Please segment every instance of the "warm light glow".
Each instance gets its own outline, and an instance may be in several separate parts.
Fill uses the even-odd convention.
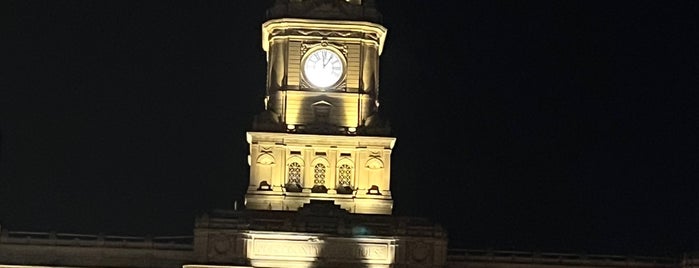
[[[317,261],[322,258],[324,262],[333,260],[345,265],[354,264],[358,267],[387,267],[395,261],[396,238],[364,237],[323,237],[300,233],[262,232],[249,232],[247,239],[246,248],[250,262],[255,267],[317,267]]]
[[[247,132],[247,139],[250,145],[250,152],[252,159],[258,159],[251,167],[249,187],[245,197],[246,208],[268,210],[295,210],[314,199],[333,200],[335,204],[352,213],[380,214],[391,215],[393,202],[390,187],[390,153],[395,143],[396,138],[352,135],[321,135],[267,132]],[[291,185],[297,188],[291,191],[285,188]],[[351,130],[355,127],[346,127]]]
[[[309,53],[304,59],[303,68],[303,73],[307,81],[317,88],[326,88],[335,85],[343,75],[344,71],[344,61],[338,53],[332,50],[326,48],[322,48]]]

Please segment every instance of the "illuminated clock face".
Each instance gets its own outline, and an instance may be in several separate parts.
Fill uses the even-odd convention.
[[[328,49],[319,49],[312,52],[305,58],[305,62],[303,64],[303,72],[306,79],[312,86],[320,88],[327,88],[333,86],[341,79],[344,70],[343,61],[337,53]]]

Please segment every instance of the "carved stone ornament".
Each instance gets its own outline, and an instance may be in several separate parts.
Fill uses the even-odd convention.
[[[331,31],[327,30],[317,30],[299,29],[293,28],[291,29],[275,29],[270,32],[268,38],[271,38],[279,36],[321,36],[326,38],[329,37],[353,38],[369,40],[376,42],[380,41],[379,35],[375,33],[364,33],[356,31],[349,31],[335,30]]]
[[[366,39],[372,40],[378,42],[380,38],[379,38],[378,34],[372,33],[366,33],[364,36],[365,40]]]
[[[226,256],[232,254],[234,246],[233,237],[229,235],[220,233],[218,234],[213,234],[210,236],[208,253],[209,257],[213,258]]]
[[[259,165],[271,165],[275,163],[274,158],[271,154],[266,153],[264,154],[259,155],[256,161]]]
[[[384,167],[384,163],[378,158],[372,158],[368,160],[366,164],[366,167],[370,169],[381,169]]]
[[[293,29],[286,32],[289,33],[297,33],[298,35],[307,36],[313,36],[334,37],[361,37],[356,33],[355,32],[353,36],[353,32],[345,31],[340,31],[318,30],[307,30],[297,29]]]
[[[410,255],[412,256],[413,261],[415,261],[421,263],[427,261],[429,256],[430,256],[432,250],[432,246],[429,244],[422,242],[416,242],[412,244],[411,245]]]
[[[346,45],[341,43],[329,42],[326,40],[323,40],[319,41],[308,41],[304,42],[301,46],[301,54],[305,54],[309,49],[320,46],[323,47],[331,47],[338,50],[339,51],[346,57],[347,57],[347,51],[348,49]]]

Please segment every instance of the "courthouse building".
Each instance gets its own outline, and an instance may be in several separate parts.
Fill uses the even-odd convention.
[[[247,137],[249,148],[249,182],[243,209],[215,210],[197,217],[193,233],[175,237],[134,237],[0,231],[0,268],[45,267],[203,268],[208,267],[494,267],[627,267],[682,268],[699,267],[699,259],[690,257],[675,259],[659,258],[492,251],[448,249],[448,233],[439,225],[426,218],[392,216],[393,200],[391,189],[391,157],[396,139],[379,113],[379,62],[387,32],[373,0],[277,0],[267,11],[267,20],[261,26],[262,48],[267,54],[265,111],[255,118]]]

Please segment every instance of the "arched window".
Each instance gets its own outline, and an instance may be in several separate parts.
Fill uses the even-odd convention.
[[[317,163],[314,168],[314,184],[317,185],[323,185],[325,184],[326,172],[326,166],[322,163]]]
[[[287,161],[287,172],[285,188],[286,192],[302,192],[303,188],[304,172],[304,168],[303,160],[299,157],[290,157]]]
[[[287,183],[290,184],[296,184],[301,185],[302,172],[301,171],[301,165],[297,162],[293,162],[288,165],[288,179]]]
[[[314,185],[312,189],[310,190],[314,193],[327,193],[328,189],[325,185],[326,174],[327,170],[326,165],[322,163],[317,163],[314,167]]]
[[[275,163],[275,159],[271,154],[267,153],[261,153],[256,160],[256,165],[254,166],[254,170],[256,178],[259,182],[258,190],[265,191],[271,191],[272,187],[269,183],[271,180],[273,172],[273,168]]]
[[[353,180],[353,176],[352,172],[353,166],[350,161],[345,160],[340,160],[342,161],[338,164],[337,173],[337,181],[336,190],[338,194],[351,194],[354,192],[354,188],[352,186]]]
[[[341,164],[338,169],[338,183],[339,185],[344,187],[349,186],[351,186],[352,172],[352,167],[348,164]]]

